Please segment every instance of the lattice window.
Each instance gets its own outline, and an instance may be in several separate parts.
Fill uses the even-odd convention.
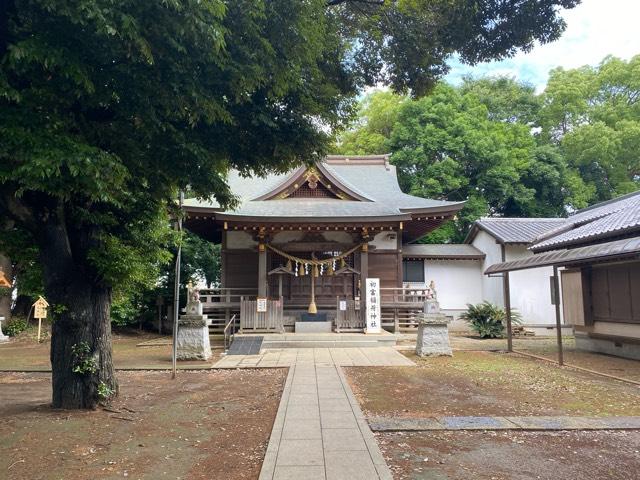
[[[301,186],[298,189],[291,193],[290,198],[338,198],[332,191],[327,188],[321,183],[317,182],[315,189],[310,187],[309,183],[306,183]]]

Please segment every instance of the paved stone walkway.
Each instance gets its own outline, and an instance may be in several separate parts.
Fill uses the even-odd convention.
[[[426,431],[459,430],[511,430],[534,431],[587,430],[613,430],[640,429],[640,417],[588,417],[566,416],[522,416],[500,417],[462,416],[450,416],[448,417],[416,418],[372,417],[368,419],[371,429],[375,431]]]
[[[294,365],[357,366],[415,366],[412,361],[391,347],[336,348],[298,348],[264,349],[259,355],[227,355],[214,364],[213,368],[253,368],[286,367]]]
[[[371,480],[376,479],[391,480],[392,476],[358,404],[352,393],[340,368],[334,364],[315,364],[311,356],[309,361],[299,360],[290,368],[260,475],[260,480],[321,480]]]

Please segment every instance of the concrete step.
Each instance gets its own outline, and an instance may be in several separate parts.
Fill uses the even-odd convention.
[[[268,334],[264,335],[263,348],[356,348],[379,347],[392,347],[396,345],[397,337],[386,332],[381,334],[369,335],[361,333],[302,333]]]
[[[391,347],[395,346],[395,342],[365,341],[342,341],[338,342],[326,341],[293,341],[277,342],[279,341],[269,342],[264,341],[262,345],[262,349],[274,349],[297,348],[364,348],[387,347]]]

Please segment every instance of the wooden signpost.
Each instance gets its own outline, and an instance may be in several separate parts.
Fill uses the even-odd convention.
[[[47,309],[49,305],[47,301],[41,296],[37,300],[33,305],[34,309],[34,318],[38,319],[38,332],[37,341],[40,342],[41,330],[41,325],[42,319],[47,318]]]

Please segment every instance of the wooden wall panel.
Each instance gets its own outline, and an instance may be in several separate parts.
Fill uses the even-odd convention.
[[[570,325],[585,326],[585,315],[583,294],[582,275],[581,270],[566,270],[561,272],[562,298],[563,314],[564,322]]]
[[[593,317],[594,321],[625,323],[640,323],[640,262],[629,262],[608,266],[596,267],[592,268],[591,284]]]
[[[369,277],[374,278],[380,278],[380,282],[381,288],[394,288],[398,286],[398,272],[402,270],[398,266],[398,257],[397,252],[383,253],[370,253],[368,257],[369,259]]]
[[[593,320],[605,320],[610,317],[609,291],[608,276],[608,268],[593,268],[591,278],[592,302]]]
[[[251,251],[235,251],[229,250],[226,252],[225,265],[225,271],[226,283],[223,287],[232,288],[253,288],[257,289],[258,283],[258,253]]]
[[[632,307],[633,317],[635,322],[638,323],[640,322],[640,262],[636,262],[630,266],[630,286]]]
[[[608,277],[610,293],[609,293],[611,317],[617,321],[622,322],[629,322],[632,320],[631,301],[631,296],[629,280],[629,269],[625,264],[609,267]]]

